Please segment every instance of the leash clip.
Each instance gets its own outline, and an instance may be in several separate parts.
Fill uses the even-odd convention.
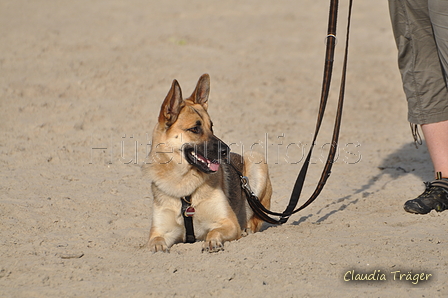
[[[245,176],[241,176],[241,185],[244,190],[252,196],[255,196],[255,194],[252,190],[249,184],[249,178]]]

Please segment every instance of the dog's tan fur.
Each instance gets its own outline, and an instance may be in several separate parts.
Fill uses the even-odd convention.
[[[196,211],[193,219],[195,235],[198,240],[204,240],[203,250],[211,252],[222,250],[224,242],[239,239],[243,232],[258,232],[263,222],[254,215],[243,195],[231,203],[230,193],[241,193],[239,179],[234,179],[235,175],[233,168],[227,163],[221,161],[219,169],[211,173],[206,173],[195,166],[187,162],[184,150],[186,145],[198,145],[220,141],[213,133],[211,120],[207,112],[210,80],[208,75],[204,74],[200,78],[192,95],[184,101],[178,81],[174,80],[170,90],[162,104],[158,120],[153,133],[151,152],[148,157],[148,162],[144,169],[149,176],[154,199],[152,223],[148,245],[153,252],[161,251],[168,252],[170,247],[174,244],[185,240],[185,231],[181,209],[181,197],[191,196],[192,205]],[[260,155],[251,154],[244,156],[243,175],[248,177],[253,191],[257,195],[264,206],[269,208],[272,191],[267,166]]]

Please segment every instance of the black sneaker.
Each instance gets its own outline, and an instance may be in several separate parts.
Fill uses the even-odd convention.
[[[429,182],[425,182],[426,188],[424,192],[419,196],[415,199],[406,201],[404,205],[404,210],[411,213],[420,214],[426,214],[433,210],[440,212],[448,209],[448,179],[444,178]]]

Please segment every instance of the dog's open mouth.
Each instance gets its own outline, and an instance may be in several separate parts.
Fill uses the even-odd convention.
[[[218,161],[214,160],[213,161],[208,159],[200,154],[192,148],[188,148],[190,149],[185,150],[185,155],[188,162],[192,165],[197,167],[201,171],[206,173],[210,173],[218,171],[220,164]]]

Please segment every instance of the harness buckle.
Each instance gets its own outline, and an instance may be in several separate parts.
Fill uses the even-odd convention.
[[[252,190],[249,184],[249,178],[245,176],[241,176],[241,186],[246,192],[252,196],[255,196],[255,194]]]

